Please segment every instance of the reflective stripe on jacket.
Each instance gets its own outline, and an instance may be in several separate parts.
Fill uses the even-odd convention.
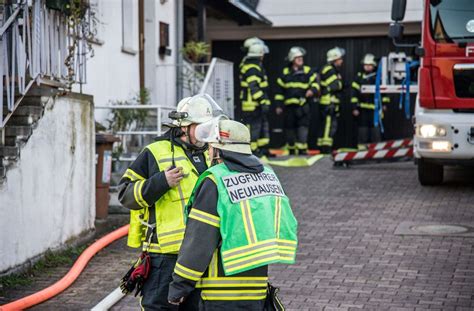
[[[242,111],[247,112],[255,111],[260,105],[270,105],[270,101],[268,95],[268,80],[264,69],[261,64],[260,60],[256,58],[246,58],[240,65],[240,72],[239,76],[241,89],[240,92],[240,99],[242,106]]]
[[[306,91],[311,90],[315,96],[319,96],[320,88],[317,72],[313,71],[310,66],[304,66],[296,71],[292,68],[288,67],[284,68],[281,76],[277,80],[278,89],[274,99],[280,106],[281,104],[288,105],[303,105],[306,101]]]

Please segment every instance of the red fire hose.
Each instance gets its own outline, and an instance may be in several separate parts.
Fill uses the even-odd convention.
[[[126,225],[108,234],[95,242],[86,249],[80,256],[66,275],[61,279],[52,285],[38,292],[2,306],[0,306],[0,310],[4,311],[17,310],[22,310],[41,303],[57,295],[69,287],[79,276],[93,256],[113,242],[127,235],[128,233],[129,225]]]

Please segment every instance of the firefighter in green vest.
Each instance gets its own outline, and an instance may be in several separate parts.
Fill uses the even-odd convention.
[[[322,153],[329,153],[332,151],[333,143],[333,139],[337,129],[337,119],[340,114],[340,105],[344,83],[339,71],[343,63],[343,58],[345,54],[345,50],[339,47],[335,47],[327,52],[327,64],[320,70],[322,93],[319,106],[317,142],[318,148]]]
[[[289,200],[275,173],[269,168],[263,166],[259,160],[251,152],[249,130],[241,123],[230,120],[215,120],[199,125],[196,129],[196,137],[210,145],[209,155],[212,160],[212,166],[200,176],[187,207],[189,213],[185,236],[178,258],[169,292],[169,302],[176,304],[185,303],[194,288],[201,288],[200,310],[263,310],[267,293],[268,265],[276,263],[294,264],[297,247],[297,222],[292,212]]]
[[[241,114],[241,121],[249,127],[251,134],[251,148],[254,154],[258,156],[269,156],[268,143],[269,145],[269,130],[268,115],[271,103],[268,94],[268,81],[266,73],[262,63],[265,54],[269,52],[268,48],[261,39],[254,37],[246,40],[243,47],[248,51],[239,67]]]
[[[320,91],[320,86],[318,82],[318,75],[311,67],[304,64],[304,58],[306,51],[301,47],[292,47],[289,51],[287,58],[288,64],[283,68],[281,76],[277,80],[278,89],[275,95],[275,102],[277,106],[276,113],[280,114],[284,111],[285,128],[287,145],[286,146],[290,155],[306,155],[308,147],[307,142],[310,117],[311,105],[319,95]]]
[[[210,164],[206,144],[196,140],[194,132],[197,124],[204,123],[223,112],[209,95],[197,95],[180,100],[176,111],[170,113],[170,117],[174,120],[170,127],[169,131],[144,148],[137,158],[125,172],[120,182],[119,200],[123,206],[130,209],[130,226],[127,243],[130,247],[141,248],[150,254],[151,262],[151,270],[142,288],[142,298],[140,302],[143,309],[148,310],[177,310],[175,306],[169,304],[167,299],[168,293],[168,287],[185,231],[185,208],[195,184],[200,174],[206,170]]]

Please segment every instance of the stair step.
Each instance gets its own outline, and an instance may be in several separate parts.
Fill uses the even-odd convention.
[[[41,117],[43,110],[44,109],[40,106],[33,106],[25,105],[21,105],[15,110],[14,115],[17,116],[32,116],[37,118]]]
[[[43,104],[40,96],[26,96],[22,99],[21,104],[21,105],[32,106],[43,106]]]
[[[8,136],[10,137],[5,137],[5,138],[4,142],[5,146],[16,146],[17,144],[17,138],[14,136]]]
[[[30,115],[26,116],[17,116],[15,113],[10,119],[8,123],[8,125],[13,125],[11,126],[19,125],[17,126],[29,125],[33,124],[36,121],[34,117]]]
[[[14,158],[18,157],[19,153],[19,148],[15,146],[16,147],[10,146],[0,146],[0,157],[9,157]]]
[[[31,126],[7,126],[5,129],[5,135],[6,137],[10,136],[23,137],[28,137],[32,134],[32,130]]]

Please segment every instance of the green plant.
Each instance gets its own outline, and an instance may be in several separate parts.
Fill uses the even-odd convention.
[[[203,58],[208,56],[210,53],[210,45],[204,42],[198,41],[188,41],[180,51],[190,62],[196,63],[200,62]]]

